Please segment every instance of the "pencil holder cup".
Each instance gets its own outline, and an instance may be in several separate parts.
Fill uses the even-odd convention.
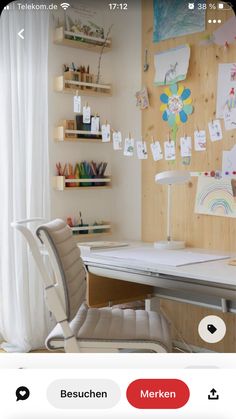
[[[104,182],[102,181],[100,182],[93,182],[93,186],[104,186],[108,183],[106,182]],[[105,178],[104,179],[108,177],[105,176],[93,176],[93,179],[101,179]]]
[[[67,183],[67,186],[70,187],[74,187],[79,186],[79,183],[73,182]],[[65,178],[68,179],[75,179],[74,175],[69,175]]]
[[[93,182],[80,182],[80,186],[82,187],[85,186],[83,187],[88,186],[92,186],[93,184]],[[81,175],[80,173],[80,178],[83,179],[88,179],[88,175]]]

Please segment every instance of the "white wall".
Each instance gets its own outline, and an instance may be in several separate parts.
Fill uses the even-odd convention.
[[[114,238],[140,239],[141,235],[141,166],[136,157],[129,158],[123,156],[121,152],[113,151],[112,144],[57,143],[53,141],[53,129],[61,119],[74,119],[73,106],[73,95],[53,92],[53,76],[62,74],[62,64],[74,62],[80,65],[90,65],[91,72],[97,74],[98,54],[91,52],[56,45],[51,41],[49,47],[49,120],[50,156],[51,175],[55,175],[55,165],[57,161],[74,163],[83,159],[108,161],[107,173],[112,174],[113,186],[112,190],[75,190],[60,192],[52,190],[51,201],[51,210],[52,218],[58,217],[77,216],[80,210],[83,215],[84,222],[92,222],[96,220],[104,220],[111,221],[114,225]],[[103,55],[101,76],[104,82],[111,82],[113,87],[113,97],[82,97],[82,103],[89,102],[94,112],[98,112],[103,121],[108,120],[114,129],[119,129],[125,137],[130,131],[137,140],[141,135],[141,114],[135,105],[135,93],[141,86],[141,10],[140,3],[138,0],[127,12],[109,12],[104,14],[106,27],[114,24],[111,35],[113,44],[112,51]],[[51,29],[51,40],[53,35],[53,27]],[[98,2],[100,9],[102,2]]]

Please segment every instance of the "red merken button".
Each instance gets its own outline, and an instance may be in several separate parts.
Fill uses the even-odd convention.
[[[126,394],[128,402],[134,407],[140,409],[177,409],[183,407],[188,401],[190,396],[190,392],[188,387],[183,381],[176,379],[141,379],[133,381],[128,387]]]

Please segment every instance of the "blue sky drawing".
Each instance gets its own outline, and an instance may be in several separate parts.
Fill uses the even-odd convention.
[[[188,1],[184,0],[153,0],[154,14],[154,24],[153,41],[158,42],[163,40],[194,33],[201,32],[205,30],[205,10],[198,10],[198,4],[201,2],[195,1],[189,1],[195,4],[194,10],[188,10]]]

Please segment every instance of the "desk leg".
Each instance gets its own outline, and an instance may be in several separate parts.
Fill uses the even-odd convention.
[[[157,297],[151,297],[153,298],[145,299],[145,309],[148,311],[153,311],[160,312],[160,299]]]

